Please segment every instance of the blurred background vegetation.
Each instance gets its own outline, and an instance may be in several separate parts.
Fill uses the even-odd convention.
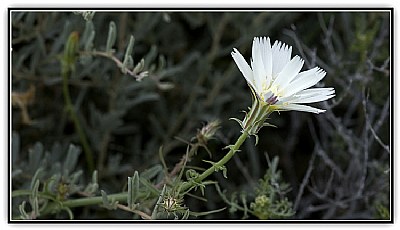
[[[249,61],[253,36],[269,36],[272,41],[279,40],[293,47],[293,55],[299,54],[305,61],[303,70],[317,66],[326,70],[327,76],[317,86],[334,87],[337,95],[334,99],[314,106],[326,109],[326,113],[317,115],[298,112],[274,113],[269,121],[278,128],[266,127],[259,132],[259,144],[254,147],[254,138],[247,140],[233,160],[227,164],[227,179],[217,172],[210,178],[218,182],[221,192],[213,186],[206,186],[205,193],[206,202],[188,196],[184,202],[191,210],[199,212],[224,208],[228,208],[196,219],[256,219],[260,216],[248,215],[234,205],[250,207],[268,169],[268,160],[278,155],[282,179],[291,189],[285,196],[293,205],[293,219],[388,219],[390,214],[390,105],[390,43],[391,19],[390,10],[363,12],[280,12],[276,11],[242,12],[165,12],[97,12],[93,15],[68,12],[38,12],[14,11],[10,12],[12,40],[12,153],[12,190],[32,188],[32,177],[37,176],[45,180],[60,170],[76,184],[89,185],[92,179],[92,172],[83,153],[74,159],[64,160],[71,151],[71,143],[81,149],[82,143],[75,126],[68,113],[64,102],[60,60],[69,35],[75,31],[79,34],[79,58],[68,81],[72,103],[94,157],[94,168],[98,170],[98,186],[108,194],[117,193],[126,189],[127,177],[161,165],[159,146],[170,171],[186,152],[187,144],[208,121],[221,120],[221,127],[207,145],[211,158],[205,149],[200,149],[188,164],[198,167],[208,167],[204,160],[218,161],[226,152],[223,147],[234,142],[239,135],[240,127],[229,117],[244,118],[242,111],[251,105],[251,92],[229,53],[236,47]],[[100,56],[85,56],[84,49],[106,50],[110,21],[116,22],[115,57],[122,61],[131,35],[135,38],[132,54],[134,65],[144,59],[143,70],[148,71],[148,76],[139,81],[129,75],[122,73],[114,61]],[[133,216],[123,211],[108,210],[97,205],[72,209],[76,219],[129,219]],[[13,218],[20,215],[18,207],[24,199],[16,196],[12,203]],[[65,213],[39,217],[44,219],[67,218]],[[91,39],[85,30],[91,21],[95,32]],[[37,173],[39,167],[43,167],[43,172]]]

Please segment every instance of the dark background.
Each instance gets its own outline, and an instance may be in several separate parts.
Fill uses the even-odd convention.
[[[313,106],[328,110],[320,115],[298,112],[274,113],[269,121],[278,128],[266,127],[259,132],[259,143],[254,147],[254,138],[247,140],[237,155],[227,164],[228,179],[217,173],[212,176],[229,195],[246,192],[250,201],[258,180],[262,178],[268,167],[265,154],[280,157],[279,168],[283,174],[283,179],[292,186],[287,198],[293,202],[296,213],[292,219],[378,219],[387,218],[382,210],[389,210],[390,124],[390,11],[328,12],[269,11],[249,12],[164,12],[96,12],[93,18],[95,32],[94,49],[104,51],[110,21],[114,21],[117,27],[116,56],[122,60],[130,35],[136,37],[132,55],[136,64],[145,57],[145,69],[150,70],[150,76],[139,82],[129,76],[123,75],[113,62],[105,58],[95,57],[85,63],[78,62],[69,83],[72,99],[94,152],[100,187],[109,194],[123,191],[127,179],[136,170],[141,172],[159,163],[159,147],[163,146],[165,160],[170,169],[178,162],[187,149],[183,140],[189,141],[207,121],[218,119],[222,122],[216,138],[207,143],[215,162],[227,152],[222,147],[235,142],[241,128],[229,117],[243,119],[242,111],[251,105],[251,92],[229,53],[236,47],[249,62],[253,36],[269,36],[271,41],[280,40],[293,47],[293,55],[299,55],[306,61],[303,70],[318,66],[327,71],[327,76],[317,86],[334,87],[337,93],[334,99]],[[69,34],[73,31],[83,34],[85,22],[82,16],[69,12],[25,12],[12,11],[11,15],[12,55],[12,93],[24,93],[34,86],[35,92],[26,108],[31,122],[24,121],[22,110],[17,106],[12,107],[12,190],[28,187],[35,169],[28,161],[29,151],[40,142],[48,155],[48,166],[64,159],[69,143],[80,144],[74,125],[65,111],[62,87],[60,57]],[[207,203],[189,197],[184,203],[194,211],[206,211],[227,206],[227,210],[200,218],[217,219],[240,219],[244,215],[239,211],[229,213],[229,206],[223,202],[213,186],[208,186],[205,195]],[[130,218],[127,213],[96,207],[73,209],[76,219],[109,219]],[[206,168],[203,159],[211,160],[206,151],[201,149],[189,164]],[[82,183],[91,179],[82,153],[76,167],[83,170]],[[18,215],[19,200],[13,199],[13,215]],[[46,218],[67,218],[61,214]]]

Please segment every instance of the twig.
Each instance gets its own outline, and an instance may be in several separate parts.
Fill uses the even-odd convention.
[[[390,154],[390,147],[389,149],[388,145],[384,144],[377,134],[376,133],[372,127],[370,123],[366,124],[368,125],[368,127],[373,135],[373,136],[377,142],[381,145],[388,154]]]
[[[339,177],[343,177],[344,173],[343,172],[340,168],[336,166],[335,162],[331,159],[330,159],[322,148],[323,147],[319,147],[316,151],[317,154],[323,159],[324,163],[330,167],[331,169],[337,173]],[[320,146],[319,140],[318,140],[316,132],[314,126],[309,121],[310,132],[313,139],[316,143],[317,146]]]
[[[238,167],[238,168],[242,173],[243,175],[252,187],[255,187],[256,185],[256,183],[255,183],[253,178],[250,175],[247,169],[247,166],[246,168],[240,159],[239,156],[237,156],[233,158],[235,162],[235,163]]]
[[[82,55],[91,55],[105,57],[113,61],[122,71],[127,73],[129,75],[134,77],[138,81],[140,81],[149,74],[148,73],[147,71],[142,72],[138,74],[124,66],[123,64],[118,58],[111,54],[106,52],[100,51],[85,51],[87,52],[82,52]]]
[[[384,144],[377,134],[376,133],[374,129],[371,124],[368,113],[367,112],[367,105],[368,95],[365,97],[363,97],[363,107],[366,120],[367,121],[365,121],[368,128],[371,132],[376,141],[380,144],[387,153],[390,154],[390,150],[388,146],[389,145]],[[388,104],[385,104],[385,108],[386,106]],[[383,117],[382,115],[381,117]]]
[[[171,178],[177,174],[182,168],[187,160],[188,160],[189,156],[188,154],[184,154],[179,162],[175,164],[175,166],[170,173],[163,178],[159,183],[154,186],[155,188],[159,189],[166,183],[168,179],[166,178]]]
[[[132,212],[142,217],[142,219],[149,220],[153,219],[150,217],[152,216],[150,216],[144,212],[143,212],[139,210],[134,209],[130,209],[126,206],[121,204],[117,204],[117,208],[118,208],[125,211]]]
[[[311,157],[309,161],[308,167],[305,176],[304,176],[298,192],[294,205],[293,209],[296,210],[297,210],[299,204],[305,188],[311,175],[311,173],[313,170],[313,166],[316,154],[315,155],[315,150]]]

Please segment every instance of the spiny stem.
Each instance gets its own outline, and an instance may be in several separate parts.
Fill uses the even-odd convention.
[[[197,177],[192,180],[183,183],[181,189],[182,191],[187,192],[192,188],[199,184],[207,177],[224,166],[234,155],[239,149],[248,136],[252,135],[256,136],[256,145],[258,141],[257,133],[259,129],[263,126],[265,121],[269,115],[272,111],[267,103],[264,103],[257,98],[257,96],[255,96],[252,107],[249,112],[246,116],[241,126],[243,127],[242,133],[239,137],[234,145],[229,146],[230,150],[221,160],[215,163],[209,168]]]
[[[201,174],[193,181],[185,182],[182,186],[180,190],[185,191],[195,186],[195,183],[199,183],[209,176],[216,171],[215,170],[215,169],[225,165],[234,155],[239,149],[240,147],[247,138],[249,134],[247,130],[244,130],[241,135],[233,146],[230,147],[230,151],[219,161],[205,171]]]

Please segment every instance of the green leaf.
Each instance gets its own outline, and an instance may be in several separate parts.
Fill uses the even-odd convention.
[[[30,215],[27,212],[26,214],[25,207],[26,201],[24,201],[18,206],[21,218],[21,219],[26,220],[31,219]]]
[[[39,180],[35,180],[33,187],[31,189],[31,198],[36,198],[38,195],[38,191],[40,183],[40,182]]]
[[[161,165],[158,164],[146,170],[140,174],[140,176],[146,179],[150,180],[154,178],[156,176],[161,172],[162,172],[163,169]]]
[[[133,197],[133,202],[136,202],[138,197],[139,197],[139,174],[136,170],[133,177],[133,186],[132,190],[133,188],[133,192],[132,199]]]
[[[135,203],[137,199],[139,196],[139,174],[136,170],[132,179],[132,177],[128,177],[128,192],[127,201],[128,207],[132,209],[135,205]]]
[[[152,63],[155,59],[157,56],[157,47],[154,45],[152,45],[149,52],[146,55],[144,59],[145,59],[144,62],[148,65],[148,63]],[[146,65],[146,69],[149,69],[149,66],[147,66]]]
[[[89,36],[87,40],[85,42],[84,50],[86,51],[90,51],[92,50],[94,45],[93,46],[93,42],[95,37],[95,31],[92,31]]]
[[[72,210],[69,208],[65,207],[61,209],[64,210],[67,212],[70,219],[71,220],[75,219],[74,218],[74,216]]]
[[[218,165],[214,162],[209,161],[205,160],[203,160],[204,162],[212,164],[214,168],[215,172],[222,171],[224,178],[227,178],[227,168],[223,165]]]
[[[93,184],[97,184],[98,183],[97,180],[98,175],[97,170],[95,170],[92,175],[92,182]]]
[[[72,144],[70,144],[68,150],[66,159],[63,165],[63,175],[64,177],[68,177],[70,172],[72,172],[76,166],[79,155],[81,151],[79,148]]]
[[[131,35],[127,48],[125,54],[122,66],[121,67],[122,72],[123,72],[125,75],[127,71],[125,71],[134,65],[133,60],[132,56],[131,56],[134,44],[134,37]]]
[[[229,120],[233,120],[237,122],[240,126],[242,129],[243,131],[244,129],[244,125],[242,121],[236,118],[229,118]]]
[[[246,194],[245,193],[241,193],[240,195],[242,203],[243,203],[244,212],[242,220],[243,219],[247,219],[248,217],[248,210],[246,198]]]
[[[37,169],[33,177],[32,178],[30,186],[30,189],[33,190],[35,185],[36,185],[36,183],[42,175],[44,170],[43,169],[42,167],[41,167]]]
[[[145,64],[144,66],[144,59],[140,59],[142,60],[137,64],[133,70],[133,73],[136,74],[140,73],[144,68]]]
[[[139,179],[142,184],[147,188],[149,193],[151,192],[154,195],[158,194],[159,192],[154,186],[152,183],[148,182],[148,180],[143,178],[144,177],[140,177]]]
[[[29,150],[29,169],[33,170],[37,170],[42,164],[44,148],[42,144],[43,143],[37,142],[32,149]]]
[[[104,207],[110,210],[114,210],[118,208],[117,207],[118,201],[113,200],[113,199],[110,201],[107,196],[107,193],[103,190],[101,190],[102,199],[103,203],[103,207]]]
[[[189,218],[190,214],[190,210],[188,208],[184,213],[182,217],[182,220],[187,220]]]
[[[50,179],[48,179],[48,180],[45,184],[43,191],[47,193],[53,193],[56,189],[56,187],[60,180],[61,176],[60,174],[54,174],[56,175],[52,175]]]
[[[97,179],[97,170],[95,170],[92,175],[92,179],[91,183],[88,184],[85,189],[84,192],[89,194],[90,195],[95,194],[97,191],[99,187]]]
[[[75,172],[70,176],[70,184],[73,185],[77,184],[78,181],[81,177],[83,173],[83,171],[81,170],[79,170]]]
[[[91,21],[87,21],[85,25],[85,28],[81,38],[81,42],[80,40],[81,45],[85,46],[86,42],[90,37],[93,31],[95,31],[94,28],[93,22]]]
[[[80,40],[80,45],[83,46],[85,51],[91,51],[93,48],[93,42],[95,37],[95,33],[94,26],[92,21],[87,21],[85,25],[85,29],[82,36]]]
[[[38,180],[36,180],[33,187],[31,191],[31,196],[30,194],[29,200],[32,208],[32,212],[35,217],[39,216],[39,208],[38,195],[38,191],[40,183],[40,181]]]
[[[164,195],[166,190],[166,185],[164,185],[163,188],[155,205],[153,211],[151,215],[151,219],[153,219],[153,220],[157,218],[158,208],[161,204],[161,203],[163,200]]]
[[[116,26],[114,22],[115,21],[111,21],[109,25],[109,29],[108,34],[106,46],[106,52],[111,54],[113,51],[112,47],[114,46],[116,39],[117,32],[116,30]]]
[[[103,203],[104,206],[108,206],[110,204],[108,199],[107,194],[104,190],[101,190],[102,199]]]
[[[134,202],[133,201],[133,188],[132,190],[133,185],[132,180],[133,182],[132,177],[128,177],[128,182],[127,187],[128,185],[127,198],[127,202],[128,208],[131,208],[132,207]]]
[[[79,36],[77,31],[72,31],[74,32],[71,32],[65,45],[64,50],[63,57],[61,61],[62,65],[62,73],[66,74],[66,73],[70,71],[74,71],[77,54],[79,47],[79,43],[78,45],[79,40]]]
[[[223,166],[222,171],[224,178],[227,178],[227,169],[228,168],[224,167]]]

